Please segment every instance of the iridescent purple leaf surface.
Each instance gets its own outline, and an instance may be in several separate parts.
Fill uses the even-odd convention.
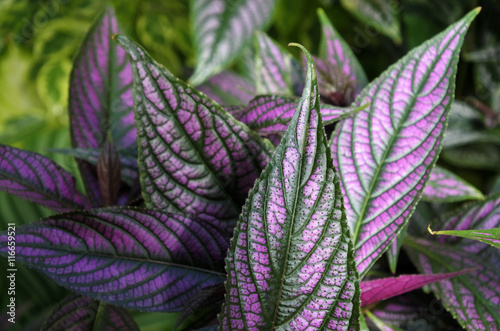
[[[294,96],[294,83],[302,79],[300,76],[301,72],[300,64],[294,59],[292,55],[264,33],[258,31],[255,38],[256,50],[256,58],[255,62],[256,68],[256,85],[258,94],[269,94]]]
[[[142,48],[124,36],[115,36],[116,41],[129,53],[133,63],[134,79],[134,106],[136,122],[138,128],[139,164],[143,197],[148,207],[166,210],[179,210],[203,218],[231,231],[250,188],[267,163],[274,149],[270,142],[262,139],[245,125],[236,120],[219,106],[175,77],[170,72],[150,58]]]
[[[473,240],[482,241],[480,242],[486,243],[494,247],[500,248],[500,228],[487,229],[477,230],[464,230],[456,231],[452,230],[444,231],[432,231],[429,226],[429,232],[434,235],[441,235],[456,236]]]
[[[318,15],[320,19],[322,27],[322,39],[320,45],[319,55],[321,59],[341,69],[349,78],[353,82],[355,95],[357,94],[367,85],[368,81],[363,69],[349,46],[335,29],[326,15],[323,9],[318,9]]]
[[[75,178],[69,173],[49,158],[33,152],[26,151],[12,147],[6,146],[0,144],[0,190],[24,199],[35,202],[47,208],[61,212],[77,209],[82,209],[89,208],[90,204],[86,197],[76,189],[75,182]]]
[[[266,26],[272,16],[275,6],[276,0],[193,0],[192,5],[192,20],[197,63],[194,74],[189,81],[194,85],[198,85],[211,76],[220,72],[229,66],[240,53],[251,39],[255,30],[261,30]]]
[[[44,331],[88,330],[97,331],[139,331],[139,328],[132,318],[125,309],[101,303],[90,298],[84,297],[78,294],[72,293],[61,302],[59,303],[50,316],[45,322],[41,330]]]
[[[254,83],[235,73],[229,71],[225,71],[212,77],[205,83],[196,87],[200,91],[204,93],[212,100],[217,102],[222,105],[230,105],[247,104],[256,94]]]
[[[119,31],[113,9],[107,8],[105,12],[97,21],[87,35],[75,60],[71,76],[69,98],[70,128],[73,148],[97,148],[103,145],[107,135],[111,133],[113,143],[119,148],[124,148],[136,144],[136,130],[134,124],[132,90],[132,70],[124,51],[113,42],[111,36]],[[87,193],[95,206],[101,206],[101,199],[95,167],[81,160],[79,165]]]
[[[420,288],[423,286],[439,281],[457,276],[470,271],[471,270],[465,270],[451,273],[423,275],[422,274],[410,275],[402,275],[398,277],[390,277],[361,282],[360,286],[361,292],[361,306],[363,307],[374,303],[380,301]]]
[[[60,285],[72,291],[104,302],[132,309],[148,311],[180,311],[188,298],[204,287],[224,282],[224,275],[221,271],[228,246],[227,235],[220,230],[199,220],[193,220],[181,215],[166,214],[161,212],[119,207],[61,214],[16,228],[16,262],[22,263],[43,273]],[[7,233],[0,233],[0,255],[8,256]]]
[[[309,61],[308,74],[302,99],[286,133],[268,165],[250,193],[237,226],[226,261],[227,278],[226,283],[226,299],[219,317],[221,330],[345,330],[358,328],[359,312],[359,286],[352,245],[337,174],[332,164],[326,136],[323,129],[319,108],[319,99],[314,65],[308,52],[304,49]]]
[[[271,141],[278,142],[286,131],[289,124],[299,103],[299,99],[292,97],[283,97],[270,95],[260,96],[253,99],[247,106],[241,107],[231,107],[228,110],[235,118],[244,123],[251,129],[259,133],[261,136],[270,138]],[[326,125],[354,115],[363,108],[349,108],[337,107],[325,104],[320,104],[320,109],[322,116],[323,123]]]
[[[422,273],[428,273],[451,272],[467,268],[477,268],[471,272],[452,279],[430,285],[431,289],[462,326],[470,330],[500,330],[500,312],[498,308],[500,304],[500,255],[497,248],[481,242],[453,236],[440,236],[429,240],[408,238],[404,246],[413,262]],[[444,230],[478,230],[496,228],[500,228],[500,193],[481,202],[466,206],[444,221],[440,228]]]
[[[334,163],[340,174],[348,218],[353,234],[359,273],[363,276],[374,262],[379,258],[409,219],[419,199],[440,151],[442,137],[446,126],[447,114],[454,95],[454,82],[459,53],[466,31],[479,10],[476,9],[432,39],[413,50],[364,89],[356,99],[354,106],[369,103],[368,109],[340,122],[333,136],[332,148]]]
[[[450,171],[447,170],[438,166],[434,166],[427,184],[423,192],[422,199],[435,202],[454,202],[466,200],[483,200],[484,198],[483,194],[477,189],[467,182]]]

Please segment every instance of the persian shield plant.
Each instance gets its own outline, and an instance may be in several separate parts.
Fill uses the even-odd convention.
[[[0,189],[53,210],[55,215],[15,228],[15,238],[7,231],[0,233],[0,254],[8,258],[15,247],[15,263],[26,264],[71,292],[47,318],[42,329],[139,329],[129,311],[178,312],[176,329],[235,330],[357,330],[391,325],[384,316],[402,306],[400,295],[427,285],[460,325],[470,330],[497,330],[500,325],[499,299],[500,293],[498,241],[499,195],[484,196],[479,190],[449,170],[436,166],[454,99],[455,79],[460,52],[467,30],[480,9],[473,11],[399,60],[371,83],[346,42],[340,36],[322,10],[318,12],[323,31],[319,57],[312,56],[302,45],[293,43],[304,53],[304,69],[294,56],[261,31],[272,19],[275,1],[194,1],[192,10],[197,64],[189,85],[153,59],[143,47],[122,33],[112,9],[106,9],[85,37],[72,69],[69,106],[72,147],[56,151],[76,158],[86,191],[79,191],[72,175],[46,156],[0,144]],[[421,238],[412,227],[415,208],[421,199],[445,203],[482,199],[451,214],[432,233],[440,236]],[[421,274],[389,276],[380,271],[380,258],[386,251],[394,274],[401,246]],[[227,70],[239,57],[249,59],[239,73]],[[394,38],[398,33],[383,30]]]

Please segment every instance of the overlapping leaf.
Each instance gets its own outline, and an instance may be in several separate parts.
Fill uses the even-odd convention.
[[[435,166],[432,171],[428,182],[423,192],[422,198],[429,201],[440,202],[454,202],[466,200],[480,200],[484,199],[483,194],[477,189],[458,176],[447,170],[438,166]]]
[[[82,209],[89,208],[90,204],[86,197],[76,189],[74,177],[50,159],[39,154],[22,150],[12,147],[0,145],[0,190],[27,200],[35,202],[47,208],[61,212],[77,209]]]
[[[259,94],[270,94],[294,96],[294,90],[295,82],[299,80],[301,71],[299,63],[294,59],[292,55],[264,33],[258,32],[256,35],[256,56],[255,65],[257,92]]]
[[[161,209],[180,210],[214,222],[224,228],[231,230],[247,195],[255,180],[267,163],[274,148],[269,142],[261,139],[258,135],[236,120],[216,104],[211,102],[205,95],[196,91],[175,77],[163,67],[158,64],[139,46],[123,36],[117,36],[116,40],[129,54],[133,63],[134,75],[134,104],[136,123],[138,128],[139,164],[143,196],[148,207]]]
[[[238,56],[245,46],[251,39],[255,30],[259,30],[265,27],[272,16],[276,0],[192,0],[192,18],[197,61],[195,71],[190,80],[193,85],[198,85],[211,76],[220,72],[229,66],[234,59]]]
[[[126,148],[136,143],[136,130],[134,126],[132,91],[132,70],[124,51],[113,42],[111,36],[119,31],[116,19],[112,10],[108,8],[89,32],[81,47],[79,54],[75,60],[71,76],[69,99],[70,126],[73,148],[97,148],[103,145],[107,136],[111,134],[113,143],[119,148]],[[95,167],[85,162],[80,162],[79,166],[82,174],[88,195],[96,206],[101,205],[101,199]]]
[[[235,118],[244,123],[250,128],[258,133],[262,136],[267,137],[277,145],[285,132],[294,114],[299,102],[299,98],[289,97],[283,97],[270,95],[260,96],[254,98],[246,107],[234,107],[227,109]],[[320,104],[320,110],[322,115],[323,123],[326,125],[354,115],[356,112],[360,111],[363,107],[353,109],[349,108],[337,107],[325,104]]]
[[[134,321],[123,308],[107,305],[86,297],[73,293],[64,299],[54,310],[49,318],[45,322],[41,330],[43,331],[70,330],[78,330],[109,331],[113,330],[122,331],[136,331],[140,330]]]
[[[447,114],[453,98],[454,82],[459,51],[467,28],[479,10],[474,10],[442,33],[412,51],[364,89],[355,101],[355,106],[368,103],[370,108],[359,113],[353,118],[342,121],[337,128],[332,144],[333,160],[343,181],[342,186],[348,218],[353,234],[359,272],[364,275],[377,258],[378,259],[408,220],[422,192],[440,150],[440,144],[446,124]]]
[[[206,94],[211,99],[223,105],[230,105],[247,104],[256,94],[255,88],[252,82],[237,74],[229,71],[225,71],[221,73],[211,77],[207,82],[197,87],[198,90]]]
[[[309,63],[306,85],[301,101],[286,133],[268,165],[250,193],[237,226],[226,261],[228,276],[226,283],[226,300],[219,318],[222,330],[292,330],[321,330],[354,329],[358,327],[359,311],[359,286],[350,236],[337,174],[332,164],[327,142],[322,126],[315,70],[310,54],[304,49]]]
[[[422,287],[429,284],[439,281],[457,276],[470,271],[469,270],[455,272],[442,274],[436,274],[422,275],[418,274],[414,275],[402,275],[398,277],[390,277],[361,282],[360,286],[361,292],[361,306],[367,306],[376,302],[384,300]]]
[[[500,312],[498,308],[500,301],[500,256],[497,249],[481,242],[450,236],[440,236],[433,241],[421,239],[413,239],[408,241],[407,249],[412,260],[418,268],[420,272],[431,273],[447,271],[451,272],[467,268],[477,268],[471,272],[453,279],[429,286],[438,298],[442,299],[446,308],[452,313],[462,326],[470,330],[494,330],[500,328]],[[447,219],[440,228],[444,230],[452,229],[459,230],[480,230],[500,227],[500,194],[496,194],[485,201],[468,206]]]
[[[187,299],[202,288],[222,282],[224,275],[221,271],[228,244],[226,235],[211,225],[179,215],[167,214],[148,210],[116,208],[61,214],[16,228],[16,262],[22,263],[43,273],[60,285],[80,294],[108,303],[138,310],[157,311],[180,311]],[[4,231],[0,236],[0,254],[7,256],[7,235]]]
[[[324,61],[338,67],[349,78],[353,85],[355,94],[357,94],[367,85],[368,81],[363,69],[349,46],[335,29],[322,9],[318,9],[318,14],[322,27],[322,37],[319,54]]]

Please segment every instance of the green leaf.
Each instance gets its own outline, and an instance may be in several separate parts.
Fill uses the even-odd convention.
[[[269,22],[273,14],[276,0],[192,0],[192,19],[197,61],[195,71],[190,81],[194,86],[202,83],[211,76],[220,72],[227,68],[243,50],[245,45],[250,41],[255,30],[263,29]]]
[[[452,230],[440,231],[432,231],[429,224],[428,231],[433,235],[443,235],[456,236],[466,238],[483,242],[500,249],[500,228],[487,229],[475,230],[462,230],[456,231]]]

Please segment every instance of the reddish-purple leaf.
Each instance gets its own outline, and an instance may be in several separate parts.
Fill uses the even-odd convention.
[[[80,294],[108,303],[132,309],[150,311],[180,311],[188,298],[204,287],[224,282],[224,275],[221,271],[228,246],[227,235],[220,230],[208,224],[179,215],[167,214],[156,211],[124,208],[122,207],[61,214],[16,228],[16,262],[22,263],[43,273],[60,285]],[[8,234],[4,232],[0,234],[0,255],[8,256]]]
[[[63,301],[59,303],[50,316],[45,322],[41,330],[46,331],[86,330],[101,331],[139,331],[139,328],[127,311],[122,308],[104,304],[89,298],[74,293],[66,297]]]
[[[124,51],[113,42],[111,35],[120,32],[112,9],[108,8],[88,33],[75,60],[71,76],[69,99],[70,127],[73,147],[80,148],[97,148],[103,146],[109,132],[114,143],[120,150],[136,143],[136,130],[134,126],[132,90],[132,70]],[[95,206],[101,205],[102,196],[100,195],[96,167],[80,160],[79,165],[87,192]]]
[[[270,142],[262,139],[254,132],[227,113],[218,105],[212,102],[205,96],[178,79],[162,66],[158,64],[138,45],[123,36],[116,36],[116,40],[129,54],[133,63],[134,77],[134,104],[136,122],[138,129],[139,155],[139,166],[143,197],[148,207],[166,210],[178,210],[206,219],[231,232],[249,190],[267,163],[274,149]]]
[[[91,207],[89,202],[85,196],[76,189],[74,177],[53,161],[48,158],[36,153],[22,150],[12,147],[0,145],[0,190],[27,200],[35,202],[47,208],[61,212],[77,209],[83,209]]]
[[[428,182],[423,192],[422,200],[423,199],[436,202],[454,202],[473,199],[474,200],[483,200],[484,196],[480,191],[464,180],[451,172],[441,167],[435,166],[432,171]]]
[[[340,122],[333,136],[332,148],[334,163],[340,174],[349,223],[352,229],[359,272],[362,277],[388,247],[409,219],[419,199],[438,156],[449,110],[454,94],[454,82],[459,53],[466,31],[479,10],[476,9],[432,39],[413,50],[364,89],[356,99],[354,106],[369,103],[368,109]]]
[[[314,65],[308,52],[303,48],[308,58],[308,74],[302,99],[286,133],[269,163],[250,193],[237,226],[226,261],[228,276],[226,283],[226,299],[219,317],[221,330],[344,330],[357,328],[359,320],[359,286],[353,251],[337,174],[332,164],[326,136],[323,129],[319,108],[319,98]]]
[[[294,114],[299,102],[299,98],[272,96],[259,96],[255,98],[245,107],[232,107],[227,109],[235,118],[244,123],[250,128],[264,137],[271,138],[271,141],[279,143],[279,141],[286,130]],[[320,104],[320,109],[324,124],[330,124],[336,121],[352,116],[361,109],[356,109],[337,107],[324,104]]]
[[[451,273],[423,275],[419,274],[413,275],[402,275],[398,277],[390,277],[367,281],[362,281],[360,285],[361,293],[361,305],[362,307],[417,289],[429,284],[439,281],[457,276],[470,271],[471,270],[465,270]]]
[[[210,99],[219,103],[219,104],[226,105],[247,104],[256,94],[254,84],[243,77],[233,72],[226,71],[210,78],[207,82],[197,87],[198,90],[206,94]]]

